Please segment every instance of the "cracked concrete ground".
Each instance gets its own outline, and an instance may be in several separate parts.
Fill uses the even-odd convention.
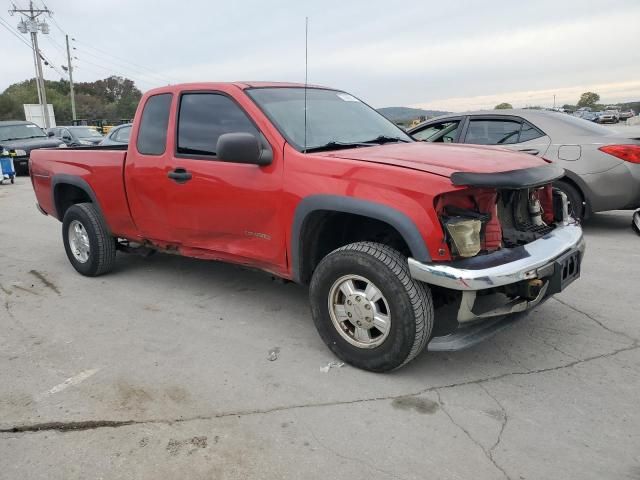
[[[267,275],[222,264],[159,255],[146,259],[119,254],[116,272],[93,280],[74,273],[63,252],[59,222],[37,214],[28,178],[20,177],[16,186],[0,186],[0,479],[142,479],[348,478],[357,479],[640,479],[640,337],[637,292],[640,285],[640,239],[631,232],[629,212],[599,214],[585,227],[588,249],[580,281],[489,341],[463,352],[424,354],[408,366],[392,374],[376,375],[345,366],[322,373],[319,368],[335,360],[314,331],[304,288],[272,282]],[[278,359],[270,362],[269,351],[279,348]]]

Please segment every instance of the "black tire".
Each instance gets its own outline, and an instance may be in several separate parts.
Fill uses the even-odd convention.
[[[69,260],[75,269],[83,275],[92,277],[102,275],[112,270],[115,264],[116,252],[116,239],[110,235],[102,217],[92,203],[81,203],[71,206],[65,213],[62,225],[62,232],[64,247]],[[85,230],[88,238],[89,246],[88,259],[83,262],[77,259],[72,250],[70,243],[69,227],[73,221],[79,222]]]
[[[569,205],[569,214],[576,219],[581,221],[584,220],[586,211],[585,206],[584,199],[580,191],[579,191],[572,185],[564,181],[560,180],[553,183],[553,187],[563,192],[567,196]]]
[[[632,217],[632,228],[639,236],[640,234],[640,210],[639,210],[635,212],[634,213]]]
[[[397,251],[387,246],[371,242],[359,242],[344,246],[328,254],[319,264],[313,274],[310,286],[310,301],[314,323],[321,337],[330,349],[342,360],[356,367],[375,372],[386,372],[403,366],[416,357],[425,347],[431,337],[434,313],[431,292],[428,286],[411,278],[406,257]],[[391,320],[388,335],[381,344],[372,348],[364,348],[353,345],[345,339],[333,322],[329,310],[329,301],[332,285],[345,275],[357,275],[370,280],[381,292],[389,306]]]

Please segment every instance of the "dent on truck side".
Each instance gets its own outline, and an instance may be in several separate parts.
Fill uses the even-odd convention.
[[[425,263],[432,260],[423,238],[413,220],[404,213],[386,205],[370,201],[347,196],[320,194],[306,197],[299,202],[295,210],[291,232],[291,268],[294,281],[302,284],[302,263],[305,253],[301,238],[305,220],[309,218],[310,214],[316,211],[325,211],[355,214],[384,222],[395,228],[405,241],[411,252],[412,257]]]

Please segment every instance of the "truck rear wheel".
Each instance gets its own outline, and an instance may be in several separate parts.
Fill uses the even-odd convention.
[[[411,278],[406,257],[388,246],[371,242],[359,242],[344,246],[328,254],[315,269],[310,286],[310,297],[313,319],[319,334],[330,349],[342,360],[356,367],[376,372],[385,372],[401,367],[416,357],[425,347],[431,335],[434,314],[431,293],[428,286]]]
[[[110,236],[102,218],[93,204],[89,203],[82,203],[71,206],[65,213],[62,225],[62,233],[65,250],[70,262],[79,273],[86,276],[99,276],[112,270],[115,264],[116,250],[116,242],[114,237]]]

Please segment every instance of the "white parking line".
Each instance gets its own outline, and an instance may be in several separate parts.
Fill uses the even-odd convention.
[[[81,372],[78,374],[65,380],[65,381],[53,387],[49,390],[40,396],[41,398],[61,392],[68,388],[68,387],[77,385],[89,378],[99,371],[99,369],[90,369]]]

